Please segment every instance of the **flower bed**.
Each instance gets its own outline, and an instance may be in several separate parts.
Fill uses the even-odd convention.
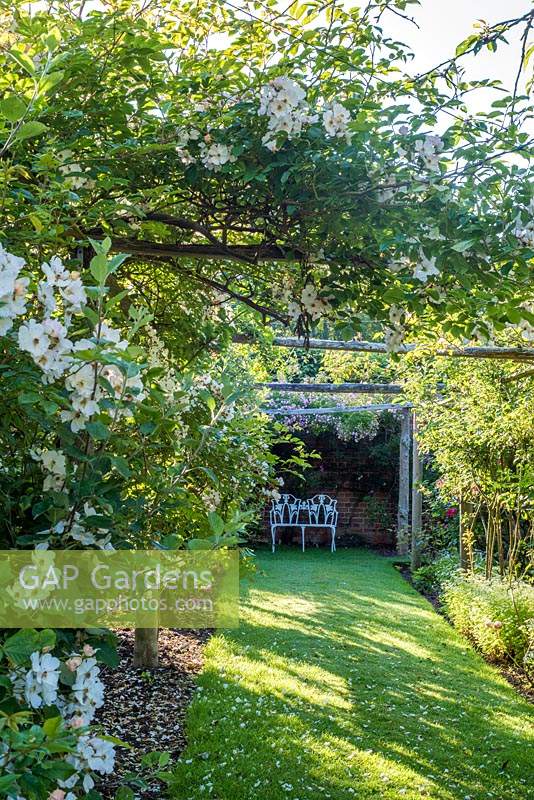
[[[478,576],[462,576],[458,575],[446,583],[441,598],[445,612],[456,628],[474,642],[479,650],[489,659],[503,663],[511,662],[530,671],[534,666],[534,588],[522,581],[511,582],[496,578],[488,580]]]

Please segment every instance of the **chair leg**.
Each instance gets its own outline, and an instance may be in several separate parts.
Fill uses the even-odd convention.
[[[335,530],[336,529],[332,528],[332,535],[331,548],[331,552],[335,552],[336,551],[335,536]]]
[[[271,529],[272,543],[272,553],[276,552],[275,551],[275,544],[276,532],[276,528],[272,527]]]
[[[305,527],[303,526],[301,526],[302,544],[302,550],[304,553],[305,549]]]

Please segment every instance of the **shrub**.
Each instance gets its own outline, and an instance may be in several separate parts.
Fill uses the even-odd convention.
[[[39,271],[0,245],[0,454],[0,548],[48,550],[139,548],[154,542],[173,549],[203,538],[202,546],[235,546],[254,510],[244,502],[272,494],[271,469],[276,457],[270,454],[271,434],[266,434],[266,421],[254,415],[255,405],[224,375],[217,381],[210,375],[180,376],[165,363],[156,337],[147,335],[149,352],[135,342],[151,315],[130,305],[127,316],[108,293],[107,281],[124,257],[107,257],[112,241],[94,242],[96,252],[83,276],[54,255]],[[54,794],[72,800],[91,792],[96,782],[114,769],[114,741],[96,734],[95,712],[105,701],[97,661],[117,663],[111,634],[102,633],[104,641],[86,641],[87,633],[60,630],[0,629],[0,796],[41,800]]]
[[[94,724],[96,710],[103,705],[104,686],[100,678],[100,664],[117,665],[113,633],[101,631],[85,632],[24,629],[0,634],[0,796],[23,798],[63,797],[67,800],[76,800],[83,786],[83,796],[92,790],[96,779],[113,771],[116,740],[101,734]]]
[[[433,562],[422,566],[412,572],[412,578],[413,584],[418,591],[425,593],[433,593],[440,592],[445,584],[458,573],[459,569],[458,556],[457,552],[443,551]]]
[[[420,592],[426,594],[434,593],[437,588],[436,583],[435,564],[427,564],[413,571],[412,576],[412,581],[415,588]]]
[[[442,600],[446,614],[457,629],[473,641],[483,654],[493,660],[503,662],[509,661],[529,669],[530,663],[529,652],[532,648],[532,621],[534,617],[534,588],[524,582],[518,581],[511,583],[499,578],[488,580],[478,576],[464,576],[457,574],[445,585]]]

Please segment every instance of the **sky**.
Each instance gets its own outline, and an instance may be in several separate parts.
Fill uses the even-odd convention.
[[[414,52],[415,58],[408,70],[414,74],[422,72],[452,56],[458,43],[474,32],[473,23],[480,19],[493,23],[522,16],[532,8],[532,3],[527,0],[422,0],[420,6],[408,6],[407,12],[414,17],[419,26],[419,30],[409,23],[390,13],[383,17],[384,31],[394,38],[406,42]],[[493,53],[484,48],[476,57],[468,56],[462,59],[468,79],[499,78],[505,87],[512,90],[518,69],[521,47],[519,29],[509,37],[510,45],[498,44],[497,51]],[[487,94],[482,91],[470,98],[470,110],[474,112],[488,107]],[[524,91],[526,73],[522,73],[520,85]],[[531,41],[534,40],[534,32],[531,32]]]

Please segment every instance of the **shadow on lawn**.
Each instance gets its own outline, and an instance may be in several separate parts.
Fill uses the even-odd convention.
[[[202,676],[212,702],[199,714],[194,705],[191,716],[190,765],[178,768],[176,790],[185,785],[181,780],[202,781],[207,769],[197,763],[199,752],[209,752],[209,759],[226,760],[226,770],[213,770],[211,797],[220,800],[296,798],[402,797],[469,798],[495,797],[499,800],[526,800],[529,795],[529,758],[516,714],[526,716],[527,707],[489,666],[485,664],[402,578],[385,558],[354,551],[333,556],[285,553],[261,557],[266,574],[247,594],[245,619],[239,631],[225,633],[223,639],[230,660],[223,678],[215,669]],[[268,788],[254,787],[267,774]],[[312,792],[303,794],[301,776]],[[236,731],[236,715],[245,724]],[[218,751],[226,745],[235,752]],[[234,705],[238,715],[226,712]],[[284,781],[291,789],[280,788]]]

